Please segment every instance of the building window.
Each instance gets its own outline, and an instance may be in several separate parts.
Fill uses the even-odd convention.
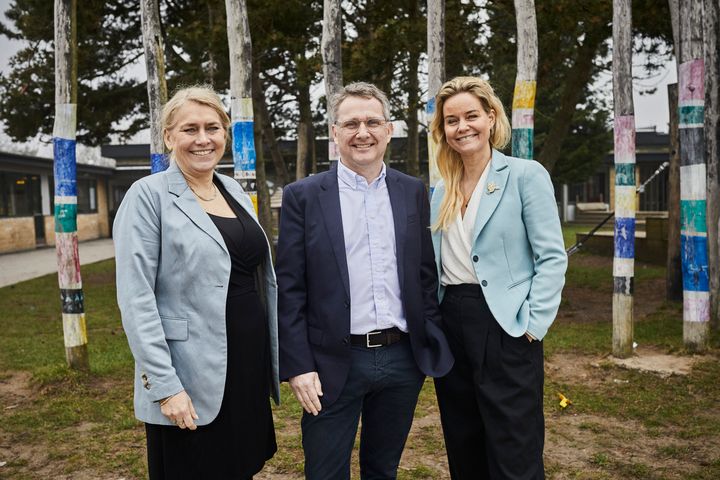
[[[16,217],[37,215],[42,213],[40,182],[39,176],[6,172],[0,172],[0,217]]]
[[[88,179],[77,179],[77,191],[78,195],[77,197],[78,213],[97,213],[97,181]]]

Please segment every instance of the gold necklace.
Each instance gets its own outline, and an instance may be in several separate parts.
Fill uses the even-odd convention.
[[[217,188],[213,181],[212,185],[213,189],[213,193],[211,198],[205,198],[200,195],[188,182],[189,187],[196,196],[201,200],[207,202],[214,201],[217,196]]]

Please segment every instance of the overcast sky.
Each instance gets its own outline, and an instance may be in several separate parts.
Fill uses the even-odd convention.
[[[671,62],[667,65],[665,70],[661,71],[654,78],[634,84],[634,103],[637,129],[655,128],[659,131],[668,132],[669,113],[667,99],[667,84],[677,82],[675,62]],[[21,46],[21,42],[9,41],[5,36],[0,36],[0,73],[5,74],[9,71],[9,59]],[[610,96],[612,95],[611,76],[607,75],[596,80],[596,85],[601,88]],[[0,0],[0,20],[7,25],[8,21],[4,14],[9,6],[10,0]],[[639,90],[657,86],[656,92],[651,95],[640,95]],[[140,65],[144,65],[144,58],[139,58]],[[141,135],[140,138],[147,137],[147,135]]]

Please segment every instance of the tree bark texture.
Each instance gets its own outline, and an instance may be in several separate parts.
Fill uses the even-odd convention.
[[[720,238],[718,232],[720,220],[720,104],[720,63],[718,59],[720,52],[720,2],[716,0],[705,0],[703,19],[705,74],[705,114],[704,119],[705,149],[707,161],[707,211],[710,308],[710,322],[712,328],[717,329],[720,323]]]
[[[330,104],[331,97],[343,87],[341,40],[342,41],[342,13],[340,0],[324,0],[323,15],[323,27],[321,43],[321,49],[323,61],[323,68],[326,96],[328,108],[328,150],[330,162],[336,161],[340,158],[332,134],[332,126],[336,120]]]
[[[150,143],[151,159],[151,173],[156,173],[165,170],[168,166],[168,159],[165,153],[165,149],[161,123],[162,108],[167,101],[167,88],[165,74],[164,49],[159,17],[159,8],[157,0],[141,0],[141,9],[142,31],[147,73],[147,84],[151,139]]]
[[[635,227],[635,201],[636,195],[635,162],[635,125],[632,89],[632,31],[631,0],[613,0],[613,86],[614,120],[615,214],[614,237],[613,281],[613,355],[620,358],[627,358],[633,354],[633,310]]]
[[[534,115],[538,58],[538,48],[537,25],[534,0],[514,0],[515,6],[517,30],[517,70],[512,107],[512,155],[519,158],[533,159]]]
[[[689,351],[704,351],[707,347],[710,313],[709,290],[706,181],[707,169],[705,154],[704,123],[704,68],[702,30],[702,0],[687,0],[680,3],[680,29],[679,102],[680,170],[681,187],[680,191],[681,225],[681,254],[683,274],[683,326],[684,346]]]
[[[273,258],[274,256],[274,227],[272,219],[270,200],[270,195],[268,187],[265,165],[264,149],[262,147],[264,140],[263,136],[266,130],[263,126],[264,122],[264,112],[261,106],[264,104],[264,95],[259,87],[253,90],[254,99],[255,117],[258,121],[254,123],[254,143],[259,146],[256,156],[257,200],[256,209],[258,213],[258,219],[270,242]],[[253,82],[259,82],[259,78],[253,74]]]
[[[226,0],[227,24],[230,70],[231,115],[232,127],[232,147],[234,166],[234,176],[239,182],[243,188],[251,197],[257,210],[257,195],[255,189],[257,155],[255,145],[255,132],[252,96],[252,46],[247,14],[246,0]]]
[[[263,138],[269,147],[276,176],[276,184],[282,186],[289,184],[289,173],[276,138],[264,94],[264,89],[256,66],[253,64],[253,91],[255,108],[259,113],[258,117],[263,131]],[[258,179],[258,189],[260,188]],[[261,148],[263,144],[260,144]]]
[[[296,179],[298,180],[307,176],[312,169],[312,164],[314,133],[312,118],[312,112],[310,88],[311,83],[305,70],[307,70],[305,65],[304,58],[296,58],[296,63],[298,66],[297,79],[299,115],[300,116],[297,131],[296,174]]]
[[[53,138],[55,196],[54,209],[56,249],[66,360],[69,368],[79,370],[89,370],[88,344],[78,246],[77,223],[76,133],[77,119],[77,11],[76,0],[54,0],[55,77],[55,114]]]
[[[683,301],[683,295],[680,231],[680,162],[678,120],[678,84],[669,84],[668,89],[668,95],[670,118],[670,150],[668,174],[668,236],[666,282],[666,299],[670,301]]]
[[[445,79],[445,0],[427,0],[427,27],[428,61],[428,90],[426,108],[426,120],[429,128],[435,114],[436,96]],[[428,131],[427,139],[428,143],[429,184],[431,194],[440,177],[436,162],[437,146],[432,137],[432,133]]]
[[[418,114],[419,92],[418,68],[419,66],[419,52],[413,50],[409,52],[408,61],[408,106],[406,114],[407,138],[407,156],[406,165],[408,174],[416,177],[420,177],[419,160],[419,127]]]

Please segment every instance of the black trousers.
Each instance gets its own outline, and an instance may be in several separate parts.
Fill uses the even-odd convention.
[[[447,287],[441,307],[444,329],[455,358],[454,366],[447,376],[435,380],[436,389],[452,480],[502,479],[533,480],[544,479],[543,453],[544,441],[543,388],[544,375],[542,341],[530,341],[524,336],[517,338],[508,335],[492,316],[479,285],[458,285]]]

